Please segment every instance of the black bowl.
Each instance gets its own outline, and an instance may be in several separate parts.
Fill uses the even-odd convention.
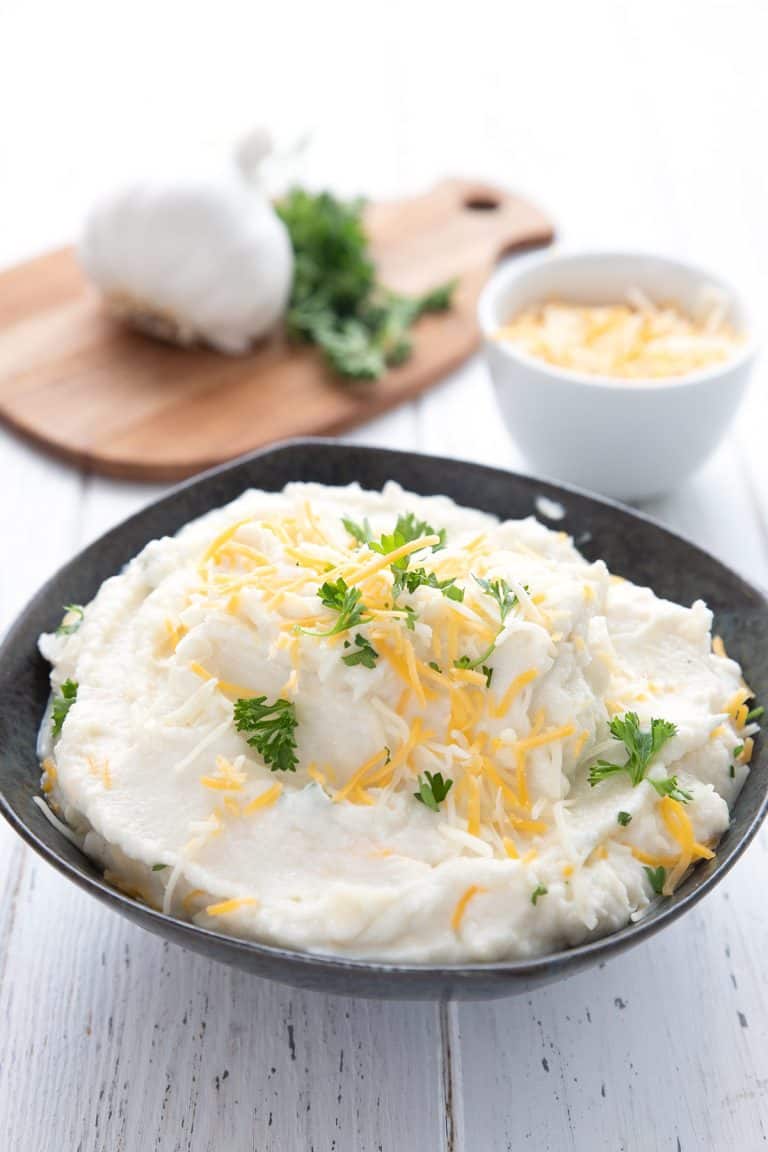
[[[715,559],[641,515],[573,490],[475,464],[417,454],[303,440],[252,455],[188,482],[99,539],[64,567],[36,594],[9,632],[0,651],[0,809],[19,834],[51,864],[90,893],[141,926],[206,955],[290,985],[338,993],[387,998],[485,998],[521,992],[571,974],[642,941],[689,909],[724,876],[752,839],[766,812],[768,771],[758,742],[750,773],[714,860],[698,866],[671,899],[662,902],[641,921],[596,941],[535,960],[439,966],[367,962],[306,954],[237,939],[163,915],[109,887],[93,864],[50,824],[32,801],[39,791],[39,769],[35,752],[37,732],[48,696],[48,669],[35,647],[39,633],[56,627],[65,603],[90,601],[100,586],[151,539],[176,532],[185,522],[231,500],[249,486],[278,490],[291,480],[318,481],[332,486],[355,481],[376,490],[391,478],[419,494],[446,494],[459,502],[510,519],[535,513],[535,497],[544,496],[563,504],[565,518],[554,526],[568,531],[588,558],[602,557],[614,572],[651,587],[660,595],[687,604],[701,596],[715,612],[717,630],[740,663],[759,700],[768,698],[768,604],[764,596]]]

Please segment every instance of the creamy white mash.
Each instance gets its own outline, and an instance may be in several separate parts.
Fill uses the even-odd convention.
[[[41,651],[52,664],[53,711],[42,725],[43,791],[51,808],[114,885],[152,905],[199,924],[296,949],[400,961],[483,961],[534,956],[617,929],[675,888],[695,861],[711,857],[745,777],[755,731],[740,668],[711,637],[711,614],[702,602],[683,608],[610,574],[603,562],[587,563],[567,537],[531,519],[503,522],[440,497],[420,498],[390,483],[382,493],[295,483],[276,495],[253,490],[147,547],[80,613],[69,611],[62,632],[41,637]]]

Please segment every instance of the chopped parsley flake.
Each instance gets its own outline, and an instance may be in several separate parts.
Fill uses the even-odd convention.
[[[369,669],[373,669],[378,658],[379,654],[367,639],[358,632],[354,638],[354,642],[357,647],[346,655],[342,657],[343,662],[350,667],[360,665]],[[350,646],[348,641],[345,646]]]
[[[531,903],[535,906],[541,896],[548,894],[548,889],[545,885],[539,884],[534,890],[531,896]]]
[[[618,824],[622,826],[626,826],[630,823],[632,819],[632,815],[628,812],[622,810],[618,812],[617,819]]]
[[[734,759],[738,759],[743,753],[744,749],[743,743],[736,746],[733,750],[733,755]]]
[[[452,779],[443,777],[440,772],[433,774],[428,771],[418,777],[418,790],[414,795],[416,799],[435,812],[439,810],[440,803],[445,800],[453,784]]]
[[[681,803],[689,803],[693,798],[693,794],[682,789],[678,785],[677,779],[674,775],[665,779],[648,781],[662,798],[667,796]]]
[[[84,610],[82,606],[77,604],[69,604],[64,606],[64,616],[61,623],[56,630],[56,636],[70,635],[76,632],[79,628],[84,617]],[[73,616],[76,618],[68,623],[64,622],[68,616]]]
[[[59,692],[54,698],[52,708],[52,735],[55,740],[60,734],[65,720],[71,707],[76,700],[78,689],[78,683],[68,678],[61,684]]]
[[[652,888],[655,894],[660,895],[663,893],[663,889],[666,879],[666,869],[661,866],[654,868],[645,865],[644,870],[648,878]]]
[[[746,717],[746,723],[751,723],[757,721],[763,715],[765,710],[763,706],[758,706],[749,711]]]
[[[168,867],[168,865],[161,863],[157,863],[152,866],[151,871],[156,872],[162,871]]]
[[[295,733],[297,722],[294,703],[280,698],[271,703],[267,702],[266,695],[250,699],[238,699],[234,706],[234,717],[236,730],[247,734],[247,743],[258,751],[271,771],[288,771],[295,772],[297,763]]]

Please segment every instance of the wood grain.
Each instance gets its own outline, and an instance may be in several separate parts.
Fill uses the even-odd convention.
[[[455,277],[460,281],[452,310],[422,318],[416,327],[413,356],[379,382],[341,382],[326,367],[315,349],[289,345],[279,333],[244,357],[227,357],[206,349],[178,349],[124,329],[105,312],[96,293],[85,284],[71,249],[61,249],[0,275],[0,418],[44,447],[84,467],[110,475],[146,480],[181,478],[267,443],[295,436],[332,433],[358,424],[415,396],[467,358],[480,342],[475,317],[476,298],[494,263],[503,252],[550,241],[552,226],[536,208],[495,188],[463,181],[446,181],[419,198],[369,206],[367,223],[382,282],[401,292],[416,293]]]

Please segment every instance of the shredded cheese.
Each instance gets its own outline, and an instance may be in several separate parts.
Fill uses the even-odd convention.
[[[632,380],[653,380],[679,376],[725,362],[733,356],[743,339],[722,315],[711,311],[701,322],[674,305],[656,306],[644,298],[642,308],[633,304],[580,305],[550,302],[524,310],[496,333],[496,339],[513,344],[529,355],[559,367],[596,376]]]
[[[526,685],[534,680],[538,674],[536,668],[530,668],[513,679],[498,704],[493,710],[495,717],[502,717],[506,715],[510,707],[512,702],[519,693]]]
[[[242,815],[249,815],[257,811],[270,806],[275,803],[283,791],[283,787],[281,783],[277,782],[266,789],[259,795],[248,803],[242,807]]]
[[[209,905],[205,909],[205,913],[212,917],[217,917],[226,915],[245,906],[257,904],[256,898],[246,897],[240,898],[233,898]]]
[[[470,901],[479,894],[487,890],[478,885],[470,885],[462,894],[456,904],[451,919],[451,926],[454,933],[458,934],[467,907]]]

